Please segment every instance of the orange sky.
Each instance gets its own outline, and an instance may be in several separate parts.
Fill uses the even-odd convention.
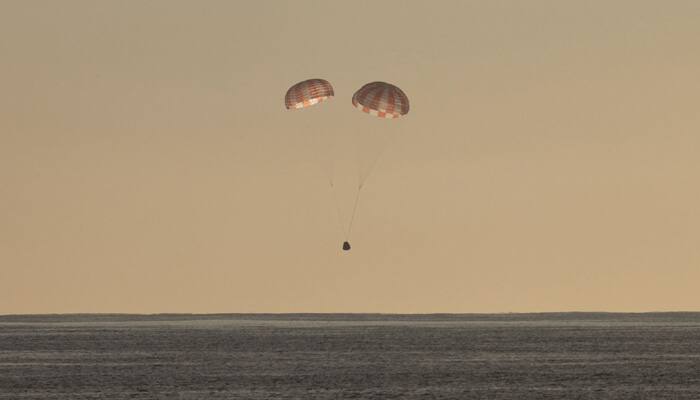
[[[467,312],[700,310],[700,111],[700,1],[364,1],[340,2],[316,1],[74,1],[48,2],[16,0],[0,3],[0,313],[116,312]],[[375,132],[396,135],[364,187],[352,235],[353,251],[344,254],[334,203],[322,169],[324,159],[335,159],[341,213],[351,208],[353,159],[347,151],[355,135]],[[398,84],[412,100],[407,117],[383,125],[350,106],[353,91],[375,79]],[[293,83],[315,77],[329,79],[337,97],[310,110],[286,112],[282,96]],[[305,126],[337,142],[331,150],[315,141]]]

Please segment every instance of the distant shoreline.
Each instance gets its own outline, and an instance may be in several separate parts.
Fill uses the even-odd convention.
[[[288,321],[469,321],[523,321],[540,320],[571,321],[590,320],[632,321],[675,320],[700,320],[700,311],[638,312],[584,312],[577,311],[573,312],[500,313],[431,313],[409,314],[373,313],[214,313],[210,314],[180,313],[131,314],[127,313],[77,313],[55,314],[10,314],[0,315],[0,322],[59,322],[68,320],[75,321],[97,321],[114,322],[137,321],[176,321],[199,320],[265,320]]]

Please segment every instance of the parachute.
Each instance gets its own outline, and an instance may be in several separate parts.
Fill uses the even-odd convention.
[[[382,119],[395,119],[407,114],[409,110],[409,100],[405,93],[398,87],[388,83],[376,81],[366,84],[356,91],[352,97],[353,106],[366,113]],[[336,200],[336,208],[338,212],[338,221],[346,239],[343,243],[342,249],[348,252],[351,248],[349,239],[360,198],[360,193],[375,164],[386,146],[385,142],[381,147],[372,142],[372,148],[378,152],[365,152],[365,160],[360,160],[360,144],[361,136],[365,135],[367,140],[374,142],[376,138],[387,131],[385,126],[372,125],[356,131],[356,139],[358,143],[358,184],[347,230],[342,222],[340,209]],[[334,96],[334,89],[328,81],[321,79],[309,79],[291,86],[285,96],[285,105],[288,110],[307,108],[329,99]],[[332,171],[329,177],[330,188],[334,187]]]
[[[299,109],[309,107],[329,99],[334,96],[334,91],[330,83],[323,79],[310,79],[298,83],[289,88],[285,96],[285,105],[287,109]]]
[[[409,103],[408,98],[401,89],[391,84],[383,82],[373,82],[365,85],[355,92],[352,98],[352,104],[357,108],[368,114],[383,118],[397,118],[409,112]]]

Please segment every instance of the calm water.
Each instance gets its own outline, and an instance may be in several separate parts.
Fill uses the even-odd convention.
[[[700,313],[675,313],[671,314],[544,314],[393,316],[373,315],[171,315],[146,316],[114,315],[28,316],[0,316],[0,399],[398,399],[700,399]]]

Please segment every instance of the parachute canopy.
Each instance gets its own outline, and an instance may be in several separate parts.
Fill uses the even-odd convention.
[[[335,95],[331,85],[328,81],[321,79],[310,79],[298,83],[289,88],[285,96],[285,105],[287,109],[299,109],[311,106],[319,103],[328,99]]]
[[[409,100],[403,91],[397,87],[391,84],[377,81],[366,84],[356,91],[352,98],[352,104],[357,108],[372,115],[382,118],[397,118],[408,113],[409,109]]]

